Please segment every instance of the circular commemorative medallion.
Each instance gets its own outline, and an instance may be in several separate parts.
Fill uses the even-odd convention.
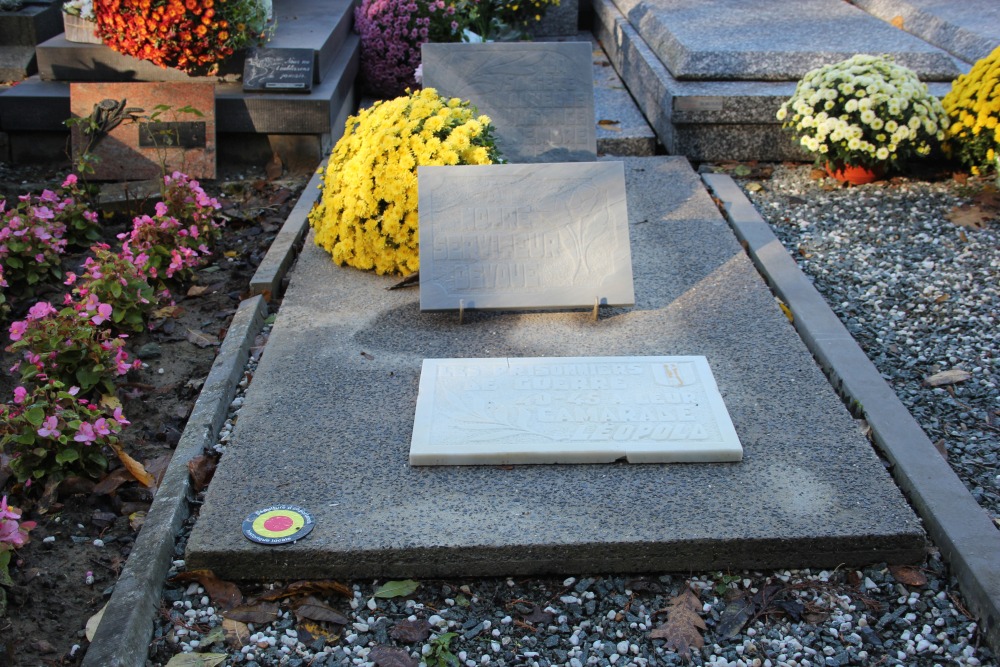
[[[312,530],[315,524],[313,518],[307,511],[300,507],[292,505],[273,505],[250,514],[242,523],[242,532],[247,539],[260,544],[274,545],[291,543],[303,538]]]

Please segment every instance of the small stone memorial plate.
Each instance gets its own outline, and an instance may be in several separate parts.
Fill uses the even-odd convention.
[[[588,42],[495,42],[491,43],[426,43],[422,45],[422,67],[423,87],[434,87],[442,95],[471,101],[481,113],[490,116],[496,129],[497,144],[506,160],[511,163],[542,162],[590,161],[596,160],[596,131],[594,99],[592,45]]]
[[[623,165],[619,162],[418,167],[420,274],[420,308],[424,311],[472,309],[532,309],[590,307],[595,305],[626,306],[635,304]]]
[[[314,77],[314,63],[315,53],[312,49],[292,48],[255,48],[250,50],[244,65],[243,84],[243,91],[282,93],[307,93],[311,91]]]
[[[631,463],[730,462],[742,460],[742,447],[705,356],[678,356],[674,357],[604,357],[427,359],[423,361],[409,456],[410,465],[604,463],[625,460]]]

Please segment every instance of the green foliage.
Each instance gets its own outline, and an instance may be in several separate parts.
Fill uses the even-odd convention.
[[[79,299],[84,299],[93,294],[99,301],[112,307],[113,311],[107,323],[118,331],[142,332],[150,316],[158,305],[159,301],[142,268],[131,253],[123,251],[113,252],[108,244],[97,244],[91,247],[95,257],[85,259],[84,272],[79,278],[74,274],[68,274],[66,283],[75,285],[73,292]]]
[[[374,592],[373,596],[376,598],[385,598],[404,597],[411,594],[420,586],[419,582],[412,580],[403,580],[399,581],[391,581],[386,583]]]
[[[0,445],[5,453],[11,455],[10,468],[19,482],[45,480],[58,481],[72,475],[80,475],[93,479],[99,479],[107,469],[107,460],[102,447],[118,445],[121,427],[128,424],[117,407],[111,414],[96,404],[79,396],[75,386],[66,391],[62,382],[54,382],[48,385],[39,386],[28,392],[19,387],[15,392],[14,400],[0,406]]]
[[[429,644],[430,650],[423,655],[423,660],[427,667],[457,667],[460,663],[458,657],[451,652],[451,642],[458,634],[454,632],[448,632],[437,636]]]

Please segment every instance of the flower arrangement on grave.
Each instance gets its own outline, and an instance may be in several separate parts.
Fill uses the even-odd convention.
[[[267,40],[267,9],[260,0],[94,0],[98,31],[105,44],[118,52],[152,62],[162,67],[173,67],[187,72],[214,71],[219,64],[238,50]]]
[[[460,25],[455,16],[455,7],[442,0],[364,0],[355,10],[355,30],[360,34],[361,48],[361,80],[364,87],[370,94],[383,98],[390,98],[402,95],[408,89],[416,87],[415,71],[420,64],[420,46],[427,41],[439,42],[458,41]]]
[[[332,254],[335,263],[383,274],[416,272],[419,267],[417,192],[417,167],[435,165],[471,165],[492,164],[500,160],[493,136],[493,127],[488,116],[479,116],[470,102],[443,98],[432,87],[388,101],[379,102],[348,120],[343,138],[335,146],[325,173],[322,198],[309,215],[310,224],[315,230],[315,243]]]
[[[519,39],[535,24],[541,21],[550,7],[559,6],[559,0],[457,0],[456,13],[460,18],[464,41],[502,41]]]
[[[815,155],[818,163],[826,163],[830,171],[847,166],[880,169],[898,167],[911,158],[928,156],[943,141],[947,122],[943,107],[912,70],[897,64],[887,57],[860,54],[838,63],[826,65],[808,72],[798,84],[794,93],[779,109],[776,116],[804,148]]]
[[[953,82],[951,91],[943,98],[943,106],[950,119],[946,148],[976,174],[991,166],[996,166],[1000,173],[1000,47],[996,47],[989,55],[975,63],[968,73],[960,76]]]
[[[91,21],[95,21],[95,15],[94,11],[93,0],[68,0],[62,4],[62,13],[77,16],[84,20]]]

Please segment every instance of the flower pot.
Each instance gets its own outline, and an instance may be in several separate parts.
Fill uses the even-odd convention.
[[[101,44],[102,40],[96,34],[97,25],[95,21],[84,19],[77,15],[62,13],[63,19],[65,38],[68,41],[78,43]]]
[[[861,166],[847,165],[834,165],[826,162],[825,169],[828,175],[843,184],[860,185],[874,182],[882,178],[885,170],[877,168],[869,168]]]

